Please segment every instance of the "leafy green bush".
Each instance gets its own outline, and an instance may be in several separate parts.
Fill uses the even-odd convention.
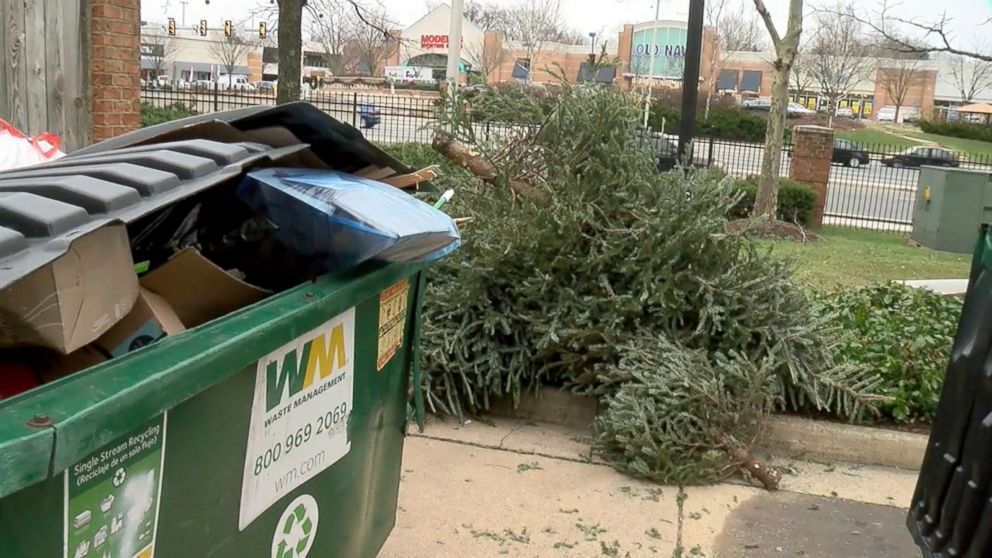
[[[697,132],[701,137],[752,142],[762,142],[765,137],[767,126],[766,120],[753,112],[746,111],[734,106],[713,106],[710,111],[709,118],[703,119],[703,111],[697,112]],[[666,106],[658,106],[652,108],[649,118],[649,124],[653,130],[661,130],[663,122],[665,131],[677,131],[681,121],[681,110]]]
[[[992,142],[992,127],[964,122],[935,122],[923,120],[918,123],[923,132],[953,137]]]
[[[694,417],[675,416],[667,405],[624,410],[620,406],[661,385],[676,399],[699,397],[670,375],[671,368],[653,366],[672,357],[673,345],[690,352],[692,367],[682,371],[693,380],[715,381],[728,402],[736,401],[742,414],[761,415],[765,404],[751,405],[752,395],[737,383],[761,385],[762,398],[790,408],[815,408],[855,417],[873,397],[860,369],[833,366],[832,339],[812,310],[806,292],[792,281],[790,266],[742,236],[725,234],[728,213],[738,199],[717,174],[657,173],[651,151],[635,142],[641,114],[632,97],[617,91],[564,89],[556,98],[544,125],[534,134],[499,143],[479,138],[453,103],[454,122],[441,122],[461,142],[497,164],[498,178],[461,189],[447,212],[475,218],[463,236],[463,248],[433,270],[423,318],[424,393],[432,411],[458,414],[485,411],[493,398],[514,397],[549,383],[604,396],[619,406],[598,425],[607,440],[638,428],[636,421],[684,427],[652,434],[678,445],[677,437],[713,441],[710,432],[721,431],[747,446],[747,435],[726,426],[727,416],[716,411]],[[665,448],[666,457],[648,461],[646,475],[669,479],[668,462],[683,472],[671,478],[707,480],[723,475],[726,459],[700,459],[701,452],[678,452]],[[617,446],[612,454],[618,469],[643,469],[626,458],[627,450]],[[540,195],[521,195],[517,183],[524,182]],[[731,445],[723,443],[707,450],[726,453]],[[697,410],[699,402],[685,401],[686,406]],[[651,418],[635,418],[643,411]]]
[[[807,227],[811,225],[813,213],[817,200],[817,193],[808,185],[787,179],[780,179],[778,195],[778,218],[787,222],[796,222]],[[729,216],[734,219],[740,219],[749,217],[753,211],[757,190],[757,177],[751,177],[745,180],[736,181],[732,188],[740,194],[739,202],[730,210]]]
[[[196,115],[197,112],[181,103],[174,103],[165,107],[156,107],[146,102],[142,102],[140,107],[141,123],[142,128]]]
[[[838,358],[852,365],[866,367],[880,376],[880,391],[891,400],[879,406],[883,415],[901,422],[912,422],[916,420],[932,420],[935,414],[962,305],[959,300],[922,289],[916,289],[890,282],[821,296],[817,302],[821,312],[845,333],[838,352]]]

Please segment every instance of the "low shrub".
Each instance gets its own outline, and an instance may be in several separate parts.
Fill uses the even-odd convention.
[[[807,227],[811,225],[813,213],[817,200],[817,193],[808,185],[787,179],[780,179],[778,195],[778,218],[787,222],[796,222]],[[736,181],[733,187],[741,195],[738,203],[732,207],[729,216],[733,219],[748,218],[752,213],[757,192],[757,177],[752,177],[747,179]]]
[[[737,106],[712,106],[708,119],[703,119],[703,111],[697,112],[697,134],[702,137],[739,141],[756,142],[764,141],[767,127],[767,123],[765,119],[755,113],[743,110]],[[681,120],[680,110],[667,106],[652,107],[649,117],[649,124],[653,130],[660,131],[664,124],[664,130],[674,132],[678,130]]]
[[[967,139],[992,142],[992,127],[964,122],[935,122],[923,120],[918,123],[922,132]]]
[[[146,102],[142,102],[140,107],[141,127],[147,127],[191,116],[199,114],[194,110],[181,103],[174,103],[165,107],[156,107]]]
[[[878,406],[882,416],[901,422],[931,421],[935,414],[962,305],[958,299],[941,295],[925,289],[917,289],[890,282],[819,296],[817,303],[821,313],[845,334],[838,349],[838,359],[851,365],[864,367],[880,376],[879,392],[891,400]]]

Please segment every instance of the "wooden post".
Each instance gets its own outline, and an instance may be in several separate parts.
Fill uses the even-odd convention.
[[[90,110],[88,99],[89,79],[89,43],[88,28],[90,0],[2,0],[0,6],[0,116],[29,135],[46,132],[61,136],[63,150],[70,151],[84,146],[89,142]]]

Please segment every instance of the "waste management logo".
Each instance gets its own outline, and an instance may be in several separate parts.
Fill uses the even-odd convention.
[[[312,496],[305,494],[293,500],[285,510],[277,523],[273,538],[271,552],[271,558],[306,558],[314,542],[319,519],[319,511],[317,503]]]
[[[349,452],[348,424],[353,404],[355,311],[354,307],[257,361],[254,396],[252,406],[243,479],[239,526],[242,530],[284,495],[315,477]]]

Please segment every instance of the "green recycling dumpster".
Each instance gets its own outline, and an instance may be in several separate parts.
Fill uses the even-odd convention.
[[[418,324],[421,268],[414,264],[394,264],[351,276],[326,277],[283,293],[228,316],[40,388],[0,405],[0,553],[4,558],[91,557],[238,557],[375,556],[394,524],[405,425],[408,382]]]
[[[972,253],[975,233],[983,223],[992,223],[992,175],[987,171],[930,167],[921,167],[916,195],[913,226],[911,238],[922,245],[939,250],[960,253]]]
[[[270,277],[286,277],[288,288],[155,341],[0,402],[0,558],[238,558],[375,557],[395,523],[410,379],[415,377],[425,263],[371,263],[314,278],[296,276],[272,263],[263,262]],[[350,173],[374,172],[383,177],[408,169],[364,140],[360,134],[309,105],[296,103],[206,115],[147,129],[98,144],[42,167],[0,174],[0,290],[67,249],[68,242],[94,230],[129,227],[131,249],[154,244],[164,210],[182,206],[193,215],[253,167],[323,165]],[[182,276],[176,283],[203,290],[196,276]],[[209,218],[227,217],[228,204]],[[0,339],[5,339],[7,324],[0,318]]]

